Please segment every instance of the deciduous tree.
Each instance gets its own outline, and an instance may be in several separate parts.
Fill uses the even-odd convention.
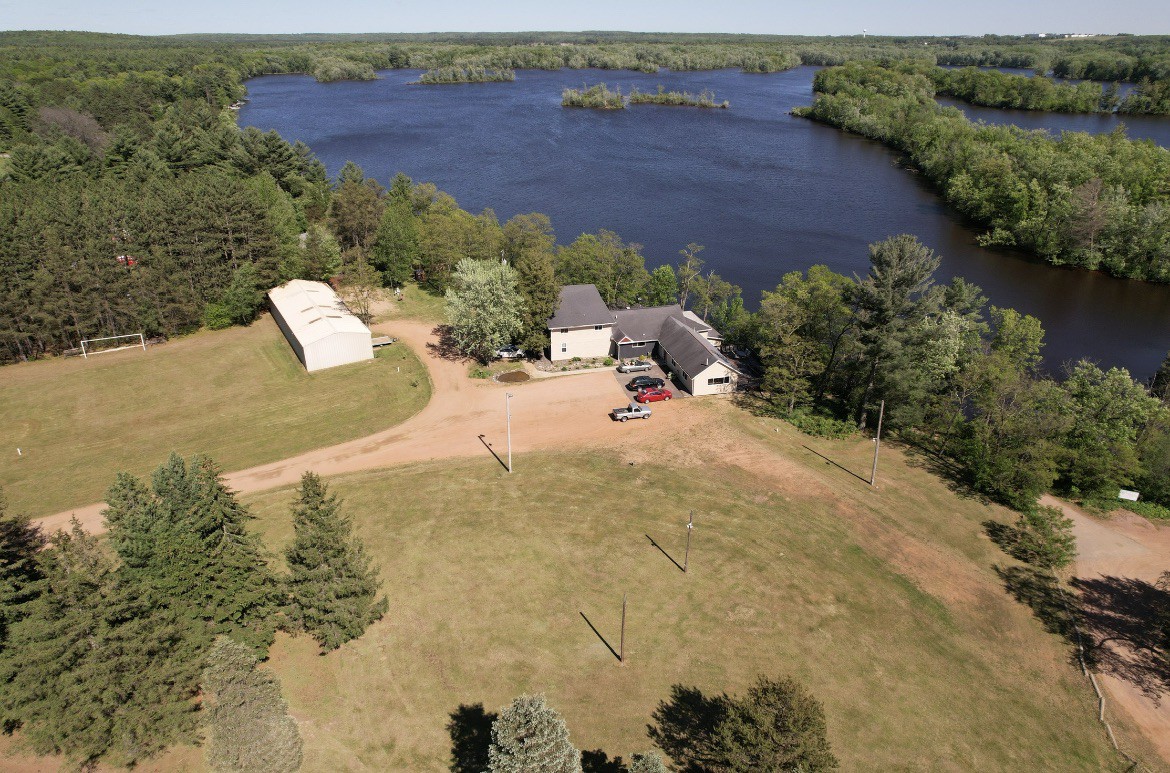
[[[458,264],[451,288],[447,292],[446,313],[452,340],[461,353],[487,363],[500,347],[513,341],[523,330],[524,303],[519,293],[516,272],[511,266],[496,262],[465,259]]]

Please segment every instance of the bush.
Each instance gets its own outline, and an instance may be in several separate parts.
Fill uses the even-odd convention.
[[[606,357],[603,364],[607,367],[613,366],[615,361],[612,357]]]
[[[855,434],[857,430],[853,423],[809,411],[808,409],[798,408],[790,414],[778,411],[777,415],[790,423],[805,434],[823,438],[842,439]]]
[[[491,371],[488,369],[476,366],[470,372],[470,377],[477,379],[489,379],[492,375]]]
[[[1161,520],[1170,520],[1170,508],[1160,504],[1146,501],[1147,502],[1128,502],[1123,505],[1123,509],[1131,511],[1147,518]]]

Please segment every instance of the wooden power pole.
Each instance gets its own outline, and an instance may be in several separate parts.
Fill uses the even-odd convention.
[[[882,400],[880,408],[879,417],[876,434],[874,439],[875,443],[873,461],[870,481],[870,485],[875,487],[876,476],[880,446],[880,439],[882,423],[884,416],[884,400]]]
[[[691,536],[693,529],[693,509],[690,513],[689,520],[686,528],[687,532],[686,549],[685,548],[683,571],[687,574],[689,562],[689,551],[691,540]]]
[[[624,664],[624,637],[626,617],[627,599],[627,594],[623,592],[623,600],[621,622],[621,631],[619,645],[619,662]]]

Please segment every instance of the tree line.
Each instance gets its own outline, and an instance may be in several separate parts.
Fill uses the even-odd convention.
[[[26,518],[0,510],[0,714],[8,731],[19,730],[19,742],[37,754],[60,755],[83,768],[100,762],[131,767],[173,745],[198,742],[205,731],[209,736],[209,761],[219,770],[292,771],[301,763],[301,739],[272,674],[255,668],[266,656],[277,628],[313,636],[327,652],[357,637],[388,610],[386,598],[378,598],[378,572],[323,482],[310,472],[303,477],[293,507],[294,540],[284,553],[288,572],[279,575],[269,563],[257,537],[247,531],[248,511],[222,481],[218,467],[207,457],[172,457],[146,482],[121,473],[107,494],[106,540],[90,535],[75,520],[70,530],[46,536]]]
[[[1018,248],[1035,254],[1053,264],[1103,270],[1117,277],[1170,282],[1170,194],[1163,182],[1170,177],[1170,152],[1151,142],[1128,140],[1121,129],[1105,135],[1065,132],[1057,139],[1045,132],[972,123],[958,109],[941,107],[934,101],[934,86],[927,74],[875,63],[860,63],[822,70],[814,80],[816,95],[813,105],[796,113],[880,141],[903,153],[961,214],[988,228],[979,238],[983,246]]]
[[[1040,495],[1050,490],[1097,505],[1112,506],[1121,487],[1139,488],[1143,499],[1170,508],[1170,356],[1155,377],[1142,382],[1122,368],[1104,369],[1087,360],[1065,363],[1059,381],[1042,370],[1043,327],[1038,319],[993,305],[985,317],[986,300],[979,288],[958,278],[943,286],[934,283],[939,257],[911,236],[901,235],[870,246],[870,270],[865,277],[846,277],[822,266],[788,274],[764,297],[757,314],[740,314],[724,331],[729,340],[758,349],[764,369],[762,381],[765,409],[782,416],[819,415],[856,426],[873,426],[880,402],[885,401],[885,425],[973,491],[1025,512],[1032,512]]]

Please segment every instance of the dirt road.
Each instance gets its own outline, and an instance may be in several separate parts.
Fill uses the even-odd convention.
[[[305,470],[328,476],[431,459],[480,455],[494,463],[492,451],[506,460],[505,393],[511,391],[513,452],[557,448],[575,449],[600,445],[628,445],[651,433],[660,434],[683,426],[687,400],[656,404],[652,419],[619,424],[608,418],[608,410],[629,400],[609,369],[505,385],[468,378],[468,364],[439,357],[432,322],[394,321],[375,326],[375,333],[396,336],[426,362],[433,384],[432,399],[422,411],[402,424],[356,440],[307,452],[284,460],[226,474],[226,482],[237,492],[248,493],[295,484]],[[84,528],[95,533],[103,530],[101,502],[37,519],[48,532],[67,527],[71,518],[76,516]]]
[[[1072,505],[1051,496],[1041,498],[1041,504],[1060,508],[1073,521],[1078,550],[1075,585],[1081,587],[1083,593],[1092,593],[1095,588],[1124,587],[1133,586],[1127,580],[1141,581],[1138,586],[1157,581],[1162,572],[1170,571],[1170,526],[1156,525],[1136,515],[1123,512],[1105,520],[1091,516]],[[1158,694],[1156,680],[1142,678],[1142,654],[1119,639],[1107,645],[1111,650],[1098,672],[1098,679],[1110,700],[1108,711],[1124,711],[1139,726],[1163,759],[1170,766],[1170,695]]]

